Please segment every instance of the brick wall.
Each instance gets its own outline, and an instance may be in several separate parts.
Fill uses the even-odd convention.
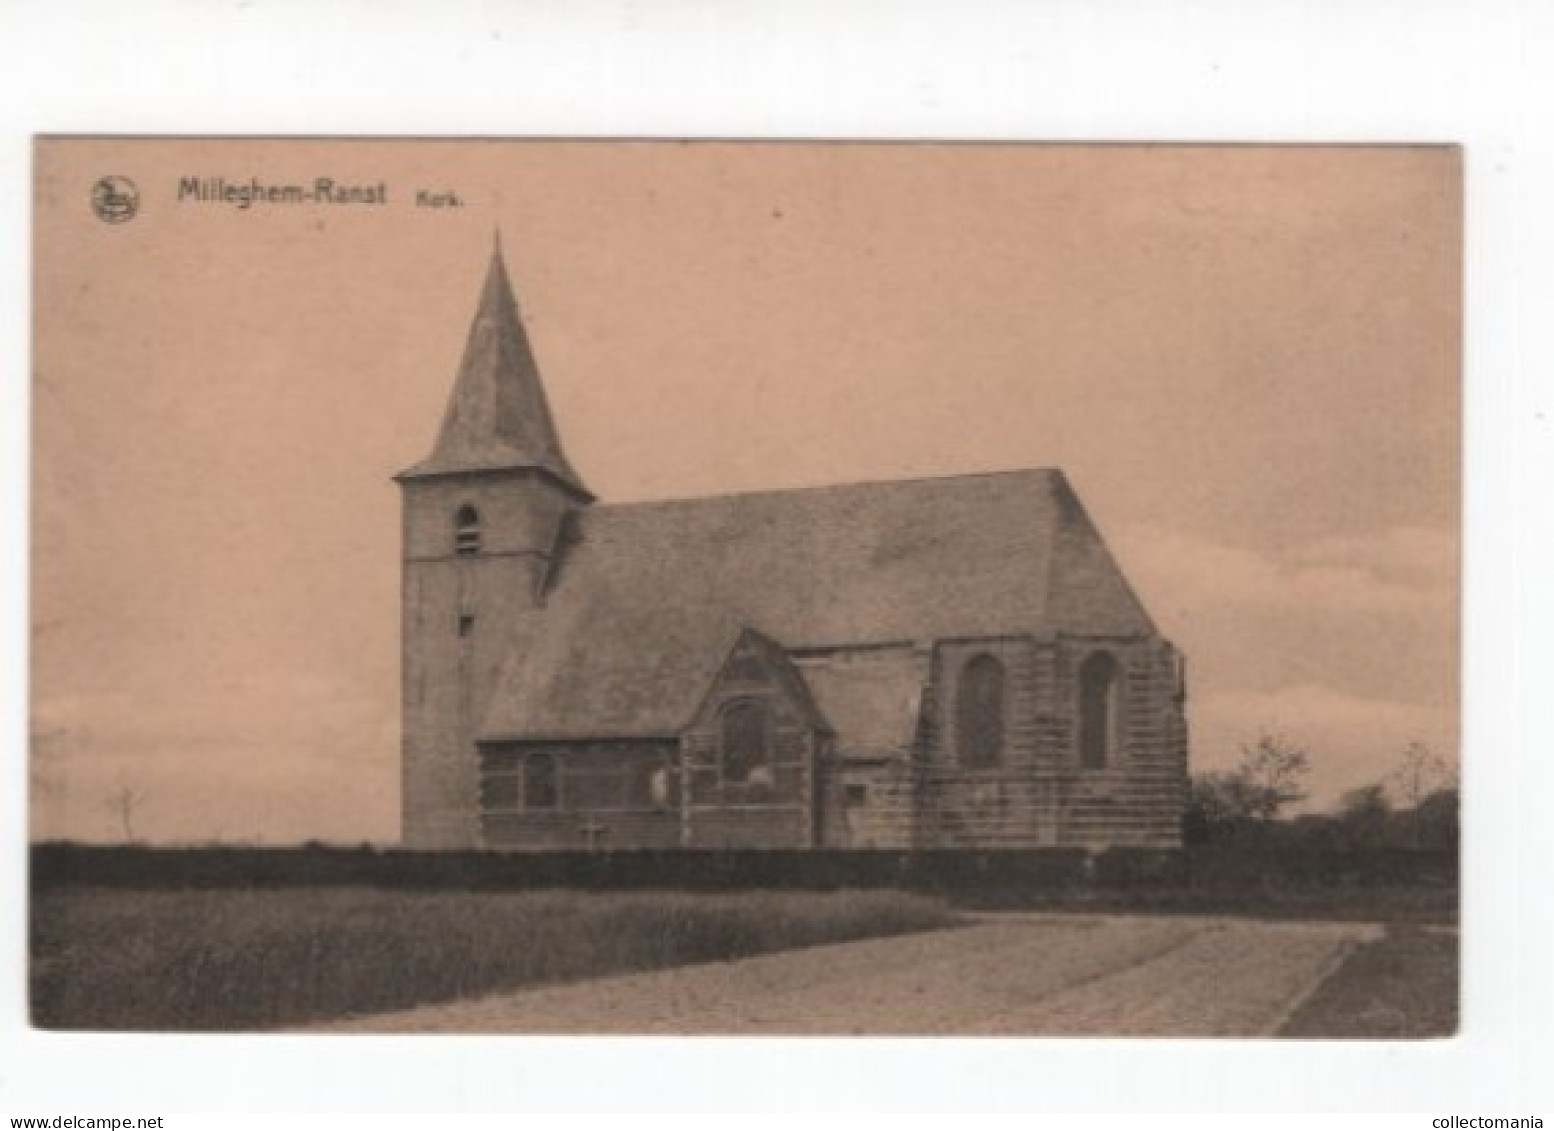
[[[480,817],[482,841],[487,847],[553,850],[588,848],[606,850],[678,847],[681,838],[680,793],[677,743],[673,740],[633,740],[503,743],[480,746]],[[545,757],[553,768],[554,795],[538,806],[527,794],[525,766],[529,758]]]
[[[404,482],[402,594],[402,842],[411,847],[474,847],[480,843],[477,758],[473,738],[497,681],[514,618],[533,606],[567,503],[565,495],[529,473],[517,471]],[[466,556],[455,553],[455,517],[466,504],[477,508],[480,518],[480,553]]]
[[[734,650],[694,720],[681,738],[683,765],[683,844],[689,847],[773,848],[813,846],[817,840],[815,764],[819,737],[809,706],[796,692],[793,674],[780,668],[786,661],[747,636]],[[725,770],[723,752],[723,717],[729,705],[746,700],[764,704],[770,721],[770,773],[757,780],[734,781]]]
[[[669,810],[584,816],[568,810],[541,814],[481,805],[482,772],[473,736],[495,687],[513,619],[534,606],[569,501],[564,493],[524,472],[415,480],[405,485],[403,612],[403,835],[411,847],[579,847],[610,836],[619,847],[908,847],[1177,846],[1186,794],[1187,729],[1179,697],[1179,657],[1155,636],[1100,637],[1016,635],[936,642],[916,742],[899,751],[834,751],[790,663],[773,643],[751,633],[741,641],[677,749],[675,791]],[[955,711],[962,671],[978,655],[992,655],[1003,665],[1005,722],[1002,756],[996,767],[968,767],[959,748]],[[1107,764],[1097,769],[1080,765],[1080,666],[1099,650],[1118,664],[1117,703]],[[731,781],[721,762],[721,711],[740,698],[761,700],[770,708],[770,768],[758,781]],[[455,514],[467,504],[480,510],[481,552],[469,557],[454,553]]]
[[[919,774],[908,751],[884,760],[837,760],[824,765],[821,797],[820,844],[838,848],[910,848],[915,844],[919,817]]]
[[[917,845],[934,848],[1076,846],[1098,849],[1111,845],[1166,848],[1180,845],[1180,815],[1186,799],[1186,730],[1178,695],[1178,660],[1170,646],[1154,637],[1065,637],[942,642],[937,652],[935,670],[937,727],[919,769]],[[960,671],[973,656],[994,654],[1006,665],[1008,718],[1004,756],[997,767],[975,768],[962,765],[958,756],[954,706]],[[1080,758],[1080,666],[1098,651],[1104,651],[1119,664],[1112,741],[1104,768],[1083,767]]]

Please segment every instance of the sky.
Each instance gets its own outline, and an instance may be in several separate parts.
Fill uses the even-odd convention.
[[[40,142],[35,168],[31,765],[33,837],[122,838],[125,790],[135,837],[161,841],[395,840],[398,808],[398,496],[389,476],[429,453],[497,228],[570,461],[604,501],[1033,467],[1064,467],[1158,625],[1187,655],[1193,769],[1224,769],[1265,729],[1309,750],[1313,806],[1388,775],[1411,740],[1455,760],[1458,729],[1461,249],[1460,155],[1448,148],[76,140]],[[320,177],[387,187],[387,205],[253,205],[178,200],[181,178],[309,184]],[[105,225],[90,210],[91,185],[107,173],[134,181],[141,207],[131,222]],[[418,191],[457,193],[459,207],[418,206]]]

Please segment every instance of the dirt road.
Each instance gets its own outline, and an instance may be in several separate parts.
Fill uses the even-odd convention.
[[[1380,928],[1363,924],[1273,923],[1218,919],[1022,915],[988,917],[960,929],[819,947],[727,963],[716,963],[545,988],[337,1023],[323,1028],[339,1031],[694,1034],[916,1034],[1094,1036],[1270,1036],[1357,943],[1380,936]]]

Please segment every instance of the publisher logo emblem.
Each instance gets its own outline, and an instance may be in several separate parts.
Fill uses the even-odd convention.
[[[121,176],[109,175],[101,178],[93,186],[91,196],[92,208],[99,219],[107,223],[118,224],[131,220],[139,211],[140,201],[138,190],[133,181]]]

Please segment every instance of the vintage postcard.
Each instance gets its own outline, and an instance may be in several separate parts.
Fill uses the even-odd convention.
[[[1462,159],[1454,146],[1239,146],[47,137],[35,143],[30,1005],[36,1027],[84,1030],[1429,1038],[1457,1031]]]

